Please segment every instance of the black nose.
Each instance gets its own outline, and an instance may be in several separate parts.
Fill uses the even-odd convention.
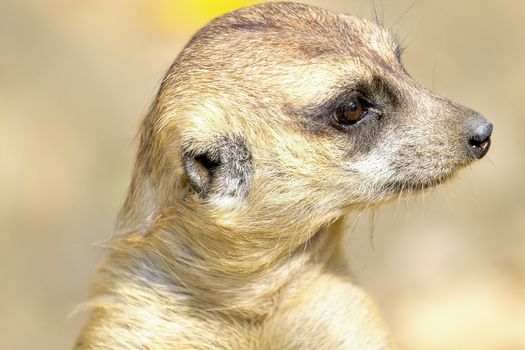
[[[485,156],[489,149],[491,144],[490,136],[491,136],[493,129],[493,125],[485,120],[480,118],[473,122],[471,126],[472,133],[469,139],[469,145],[472,152],[476,158],[480,159]]]

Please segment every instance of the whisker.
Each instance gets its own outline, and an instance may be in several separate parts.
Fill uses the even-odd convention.
[[[399,17],[389,26],[392,29],[394,29],[414,7],[422,0],[414,0],[405,11],[403,11]]]

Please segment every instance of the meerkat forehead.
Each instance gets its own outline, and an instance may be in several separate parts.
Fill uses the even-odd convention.
[[[372,21],[344,14],[333,13],[328,10],[296,3],[267,3],[259,5],[240,9],[218,18],[210,23],[199,32],[190,43],[190,46],[198,40],[206,40],[208,44],[220,42],[222,38],[227,37],[232,40],[224,43],[225,47],[238,45],[237,38],[245,42],[258,45],[255,49],[274,46],[281,48],[286,48],[286,57],[295,54],[297,58],[303,60],[320,56],[361,56],[372,53],[382,57],[386,60],[395,59],[396,52],[398,45],[394,37],[389,31]]]
[[[391,70],[393,66],[399,66],[400,49],[393,35],[387,30],[368,20],[348,15],[333,13],[323,9],[295,3],[268,3],[237,10],[218,18],[207,25],[194,36],[179,57],[175,72],[181,80],[190,80],[204,85],[208,83],[218,90],[221,83],[230,88],[233,80],[239,88],[249,87],[249,91],[260,96],[259,91],[272,91],[274,94],[262,94],[268,97],[277,96],[282,100],[284,96],[290,102],[301,104],[324,98],[340,85],[349,85],[352,81],[372,79],[377,70]],[[195,66],[196,59],[200,65]]]

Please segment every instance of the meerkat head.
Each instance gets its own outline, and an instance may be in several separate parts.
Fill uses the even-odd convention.
[[[242,9],[216,19],[199,31],[185,47],[167,73],[151,111],[143,123],[141,143],[133,183],[123,214],[123,225],[141,225],[181,208],[191,212],[199,227],[231,228],[243,233],[266,232],[260,236],[270,241],[283,232],[311,232],[357,208],[385,201],[405,191],[415,191],[436,185],[451,177],[460,168],[485,155],[489,148],[492,125],[477,113],[425,89],[410,77],[400,62],[400,47],[389,32],[373,22],[304,5],[289,3],[270,3]]]

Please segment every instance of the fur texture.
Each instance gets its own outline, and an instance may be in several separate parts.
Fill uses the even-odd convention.
[[[424,89],[409,76],[399,61],[399,46],[388,31],[369,21],[295,3],[270,3],[242,9],[220,17],[201,29],[180,53],[166,75],[149,114],[142,123],[140,144],[129,194],[119,217],[118,229],[110,251],[98,272],[89,306],[93,312],[75,347],[82,349],[393,349],[391,338],[367,296],[350,280],[340,243],[342,218],[351,211],[382,203],[402,194],[439,184],[477,157],[470,142],[474,123],[487,123],[476,113]],[[363,116],[357,123],[340,123],[336,116],[355,100],[363,107]]]

